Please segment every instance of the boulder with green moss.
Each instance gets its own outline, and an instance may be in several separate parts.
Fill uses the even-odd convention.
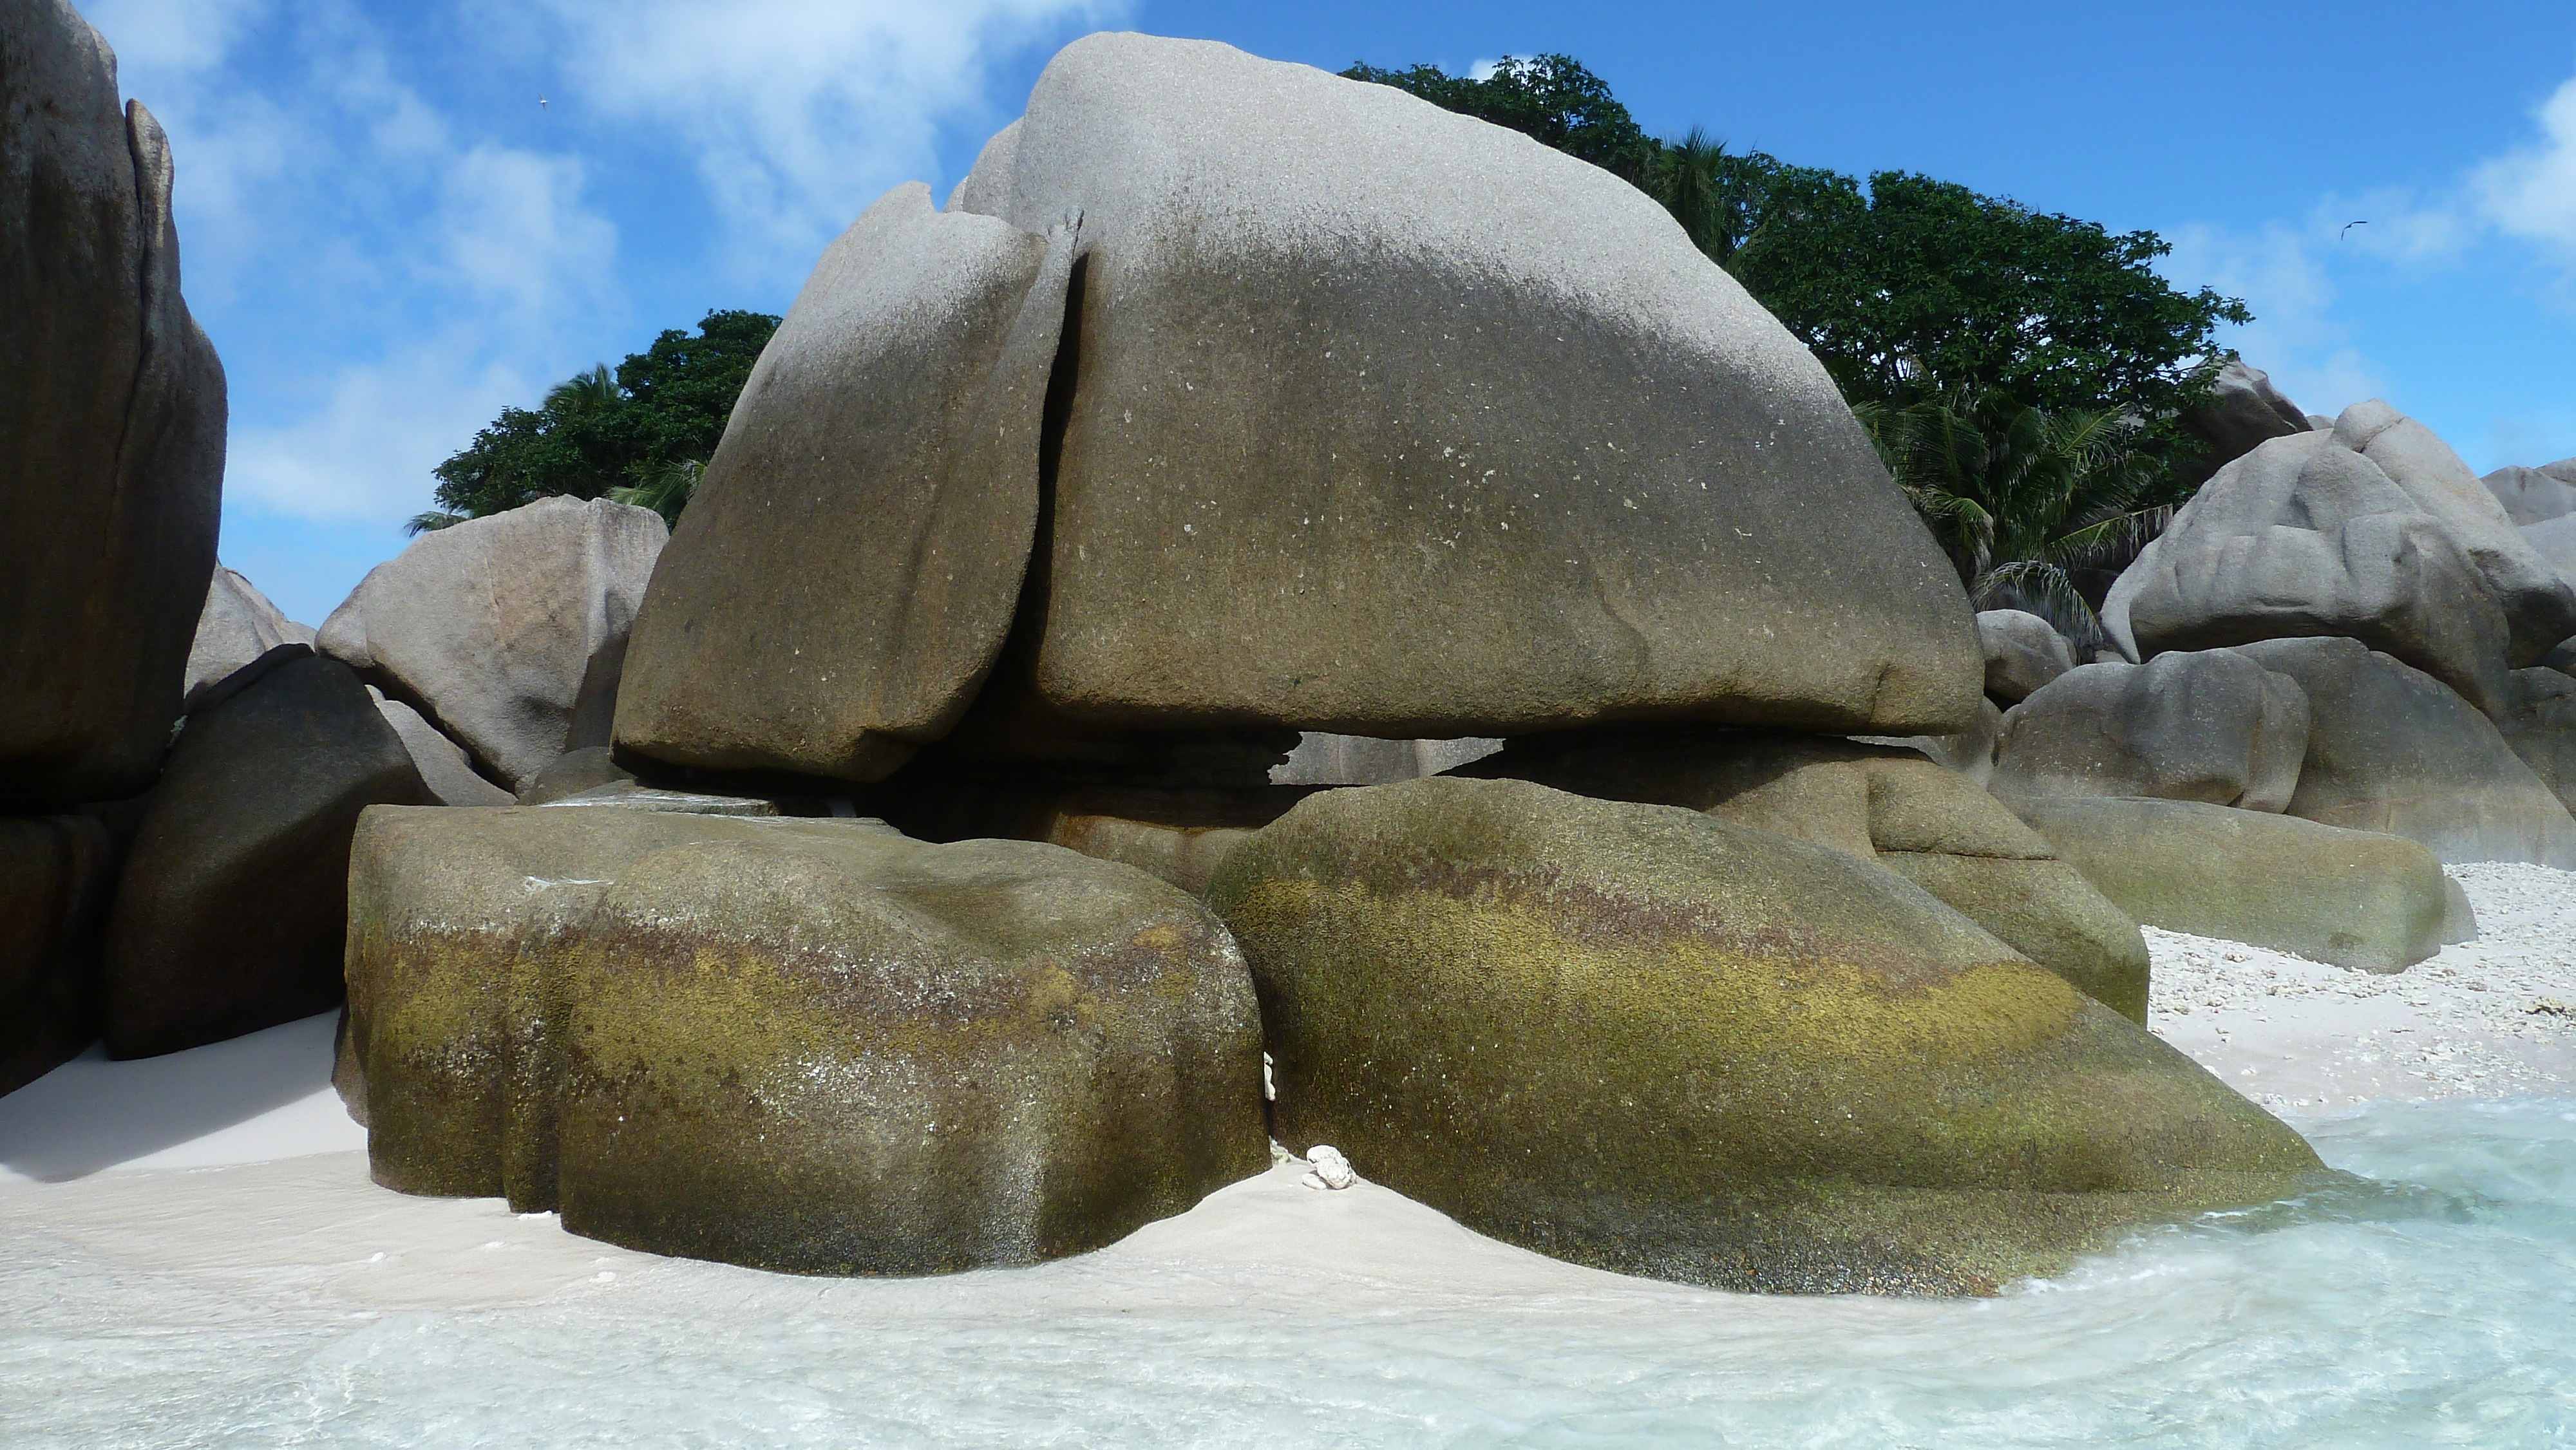
[[[506,1195],[520,1211],[559,1208],[568,1230],[638,1248],[801,1273],[926,1273],[1045,1259],[1100,1247],[1266,1166],[1258,1021],[1242,958],[1221,925],[1190,896],[1123,866],[1028,842],[921,843],[874,822],[553,807],[370,810],[361,825],[351,870],[349,1075],[363,1077],[374,1177],[386,1186],[427,1195]]]
[[[2149,1033],[2030,963],[1917,888],[1838,850],[1679,809],[1587,799],[1521,781],[1438,778],[1313,795],[1229,856],[1209,893],[1250,961],[1277,1076],[1276,1130],[1291,1149],[1331,1142],[1365,1175],[1501,1239],[1580,1263],[1689,1282],[1763,1291],[1985,1293],[2018,1276],[2053,1270],[2131,1225],[2295,1192],[2321,1165],[2299,1137]]]
[[[2474,918],[2462,890],[2446,876],[2432,852],[2418,842],[2383,833],[2343,829],[2303,819],[2195,802],[2116,797],[2029,799],[2018,807],[2055,850],[2136,919],[2165,929],[2252,944],[2359,970],[2393,973],[2435,954],[2445,944],[2474,938]]]
[[[1461,773],[1520,778],[1599,798],[1687,807],[1747,826],[1834,846],[1913,881],[2012,947],[2133,1020],[2145,1020],[2150,962],[2136,924],[1976,782],[1906,749],[1812,736],[1705,730],[1584,732],[1514,741],[1501,753],[1463,767]]]

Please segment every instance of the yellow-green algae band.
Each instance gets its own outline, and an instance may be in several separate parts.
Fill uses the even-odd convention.
[[[1835,850],[1672,808],[1593,800],[1518,781],[1434,779],[1313,796],[1231,855],[1208,893],[1250,960],[1278,1080],[1277,1130],[1292,1149],[1331,1141],[1365,1174],[1497,1237],[1580,1263],[1723,1287],[1772,1291],[1989,1292],[2012,1277],[2053,1270],[2127,1224],[2289,1194],[2322,1167],[2302,1139],[2145,1031],[2027,961],[1914,885]]]
[[[374,1175],[388,1187],[430,1194],[506,1194],[521,1211],[560,1207],[567,1229],[638,1248],[813,1273],[922,1273],[1037,1260],[1097,1248],[1265,1166],[1255,1008],[1241,957],[1221,925],[1189,896],[1131,869],[1036,843],[984,841],[928,846],[871,823],[690,816],[614,807],[369,810],[357,834],[348,958],[352,1048],[365,1068]]]

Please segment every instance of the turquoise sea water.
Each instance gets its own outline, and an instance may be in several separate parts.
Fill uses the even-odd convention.
[[[1086,1259],[1034,1270],[1051,1291],[1016,1305],[1005,1280],[954,1293],[889,1282],[816,1281],[687,1264],[646,1292],[519,1308],[382,1315],[283,1311],[15,1245],[0,1245],[0,1445],[627,1446],[1424,1446],[2287,1447],[2550,1446],[2576,1443],[2576,1099],[2377,1107],[2347,1119],[2299,1124],[2329,1161],[2372,1184],[2143,1236],[2061,1278],[1983,1301],[1767,1300],[1640,1286],[1575,1295],[1295,1301],[1196,1281],[1161,1295],[1128,1277],[1085,1298]]]

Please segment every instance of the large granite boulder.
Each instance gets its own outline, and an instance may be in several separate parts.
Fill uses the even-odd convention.
[[[2443,944],[2475,935],[2465,896],[2423,845],[2398,837],[2192,801],[2098,796],[2020,801],[2021,812],[2058,853],[2137,920],[2163,929],[2242,942],[2372,972],[2395,972],[2435,954]]]
[[[2571,812],[2576,812],[2576,678],[2555,667],[2514,671],[2512,706],[2493,720],[2504,741]]]
[[[2201,454],[2178,470],[2182,484],[2196,484],[2270,439],[2310,431],[2312,426],[2305,414],[2273,385],[2267,373],[2230,358],[2213,380],[2210,399],[2180,417],[2183,427],[2201,446]]]
[[[426,792],[424,803],[451,806],[492,806],[514,804],[514,796],[477,774],[463,749],[432,726],[411,707],[398,700],[378,698],[376,707],[398,736],[420,776]]]
[[[1033,1261],[1097,1248],[1266,1166],[1258,1015],[1241,955],[1221,925],[1191,897],[1129,868],[1028,842],[920,843],[874,822],[714,816],[560,805],[476,811],[375,809],[364,818],[351,868],[350,1044],[364,1083],[375,1179],[409,1193],[508,1197],[519,1211],[559,1209],[566,1229],[633,1247],[806,1273],[928,1273]]]
[[[101,1025],[111,1057],[143,1057],[197,1046],[323,1011],[339,1002],[350,843],[360,812],[371,803],[414,804],[423,798],[422,782],[402,742],[353,673],[338,662],[297,651],[189,718],[145,811],[109,910],[100,980]]]
[[[139,103],[120,108],[114,54],[65,0],[0,0],[0,461],[0,638],[0,811],[38,812],[138,793],[150,784],[181,708],[183,670],[213,567],[227,418],[223,370],[181,297],[178,244],[170,212],[171,162],[164,132]]]
[[[2150,958],[2135,923],[2097,892],[2006,807],[1968,779],[1907,749],[1833,739],[1750,732],[1662,732],[1640,731],[1526,738],[1457,772],[1469,776],[1522,779],[1601,799],[1685,807],[1745,826],[1828,845],[1905,877],[2025,956],[2134,1020],[2145,1020]]]
[[[1276,1134],[1294,1150],[1329,1141],[1363,1174],[1498,1238],[1575,1262],[1735,1290],[1961,1294],[2052,1269],[2131,1223],[2287,1194],[2319,1166],[2300,1138],[2138,1026],[2038,969],[1910,885],[1835,849],[1667,807],[1590,800],[1519,781],[1441,778],[1313,795],[1230,856],[1209,893],[1251,964],[1276,1075]]]
[[[2295,791],[2307,741],[2310,711],[2298,683],[2234,649],[2162,653],[2143,666],[2100,662],[2070,671],[2005,714],[1990,787],[1998,796],[2136,796],[2198,801],[2270,812],[2285,811]]]
[[[2045,619],[2021,610],[1986,610],[1976,614],[1976,629],[1985,660],[1985,694],[2006,705],[2015,704],[2077,666],[2072,644]]]
[[[938,213],[918,182],[881,198],[828,249],[755,368],[661,567],[635,633],[616,729],[622,747],[683,766],[775,770],[864,781],[879,779],[957,723],[991,668],[1010,626],[1040,514],[1041,416],[1063,326],[1077,238],[1075,218],[1060,214],[1023,231],[989,217]]]
[[[2310,705],[2307,744],[2288,813],[2348,829],[2383,832],[2422,842],[2443,862],[2520,861],[2576,870],[2576,821],[2545,782],[2518,756],[2488,718],[2431,676],[2349,639],[2284,639],[2241,646],[2259,665],[2297,680]]]
[[[2513,524],[2524,527],[2576,514],[2576,458],[2540,467],[2507,466],[2485,475],[2481,482],[2496,498]]]
[[[1901,733],[1958,731],[1971,723],[1982,669],[1957,576],[1897,491],[1822,366],[1644,195],[1604,170],[1405,94],[1205,43],[1097,33],[1064,48],[1039,78],[1024,118],[980,159],[958,201],[1035,233],[1079,207],[1085,260],[1057,373],[1062,412],[1050,512],[1022,605],[1026,649],[1006,652],[983,700],[993,711],[1048,710],[1094,728],[1200,728],[1265,722],[1383,738],[1499,737],[1601,721],[1687,720]]]
[[[887,818],[911,835],[939,842],[989,837],[1048,842],[1086,855],[1131,865],[1195,895],[1202,893],[1229,852],[1310,793],[1311,787],[1163,788],[1076,783],[988,775],[920,780],[885,802]]]
[[[2564,576],[2576,581],[2576,513],[2520,526],[2519,531],[2525,543],[2538,555]]]
[[[290,620],[241,573],[218,564],[214,571],[189,652],[184,679],[183,709],[193,711],[207,690],[279,646],[292,643],[312,645],[317,631]]]
[[[352,666],[468,750],[494,778],[515,790],[567,749],[608,743],[629,631],[669,531],[657,512],[613,502],[550,497],[516,509],[423,534],[397,557],[374,568],[321,628],[315,648]]]
[[[2105,627],[2131,658],[2302,636],[2354,637],[2432,675],[2484,710],[2504,708],[2510,670],[2531,665],[2576,630],[2576,590],[2510,524],[2493,494],[2428,430],[2374,400],[2345,410],[2332,433],[2299,434],[2266,443],[2212,478],[2110,590],[2103,613]]]
[[[16,1090],[82,1051],[96,1037],[94,1003],[98,929],[114,879],[115,854],[107,828],[89,815],[0,819],[0,1095]]]

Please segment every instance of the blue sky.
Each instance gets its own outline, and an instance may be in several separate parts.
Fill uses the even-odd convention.
[[[316,624],[372,564],[401,549],[400,521],[429,503],[430,469],[507,403],[532,404],[550,383],[723,306],[782,311],[823,245],[889,185],[919,177],[944,194],[1060,43],[1096,27],[1211,37],[1284,61],[1469,66],[1504,55],[1564,50],[1601,73],[1652,132],[1702,125],[1734,144],[1852,172],[1908,168],[2176,242],[2169,275],[2245,297],[2260,320],[2231,341],[2313,412],[2380,395],[2431,424],[2481,470],[2576,455],[2576,4],[2109,4],[1208,4],[1134,0],[943,0],[943,4],[540,0],[359,5],[340,0],[96,0],[85,11],[120,53],[123,89],[153,109],[173,136],[186,290],[230,372],[233,417],[222,552],[298,618]]]

